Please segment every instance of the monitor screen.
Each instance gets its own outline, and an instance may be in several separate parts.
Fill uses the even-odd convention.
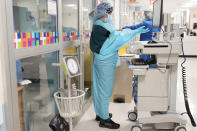
[[[196,30],[197,28],[197,23],[194,23],[193,25],[193,29]]]
[[[153,9],[153,25],[152,26],[156,28],[161,28],[162,23],[163,11],[163,0],[157,0],[154,2]]]

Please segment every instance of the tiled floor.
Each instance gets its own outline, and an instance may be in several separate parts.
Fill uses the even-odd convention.
[[[191,105],[191,110],[196,120],[197,120],[197,73],[197,59],[195,58],[188,58],[186,63],[187,71],[188,88],[190,107]],[[131,129],[131,125],[136,123],[131,123],[133,122],[129,121],[127,116],[129,109],[130,111],[133,107],[133,104],[119,104],[111,103],[110,106],[110,112],[113,113],[113,120],[119,123],[120,123],[121,127],[116,131],[130,131]],[[80,121],[74,129],[74,131],[108,131],[108,129],[99,128],[98,126],[98,122],[94,121],[95,115],[93,107],[93,104],[86,112]],[[178,76],[178,80],[177,105],[177,111],[178,113],[185,112],[185,109],[183,95],[182,87],[181,72],[180,63],[178,71],[179,75]],[[186,119],[188,119],[188,122],[187,127],[188,131],[197,131],[197,128],[193,128],[190,123],[189,119],[188,118],[186,114]],[[148,129],[144,129],[144,131],[156,131],[150,128]],[[182,61],[180,58],[179,63]]]

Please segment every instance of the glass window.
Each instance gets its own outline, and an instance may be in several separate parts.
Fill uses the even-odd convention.
[[[79,40],[78,25],[78,0],[63,0],[62,3],[63,3],[62,5],[63,19],[62,24],[63,22],[63,41],[68,41]]]
[[[18,100],[19,114],[21,131],[47,131],[52,130],[49,128],[49,124],[51,120],[58,112],[57,108],[56,107],[53,95],[58,89],[58,82],[59,84],[58,77],[59,79],[58,71],[59,71],[58,67],[54,66],[53,67],[53,63],[57,63],[58,61],[57,56],[58,58],[58,52],[53,52],[51,53],[45,54],[37,56],[21,59],[16,61],[17,70],[18,90]]]
[[[141,23],[143,20],[142,12],[139,10],[141,10],[141,6],[140,8],[139,6],[134,4],[129,1],[125,0],[121,0],[120,3],[120,26],[121,28],[125,26],[135,25]]]
[[[56,0],[14,0],[13,3],[14,3],[13,7],[15,31],[20,32],[55,32],[56,30],[56,17],[57,13]]]
[[[83,10],[83,32],[84,30],[83,35],[84,39],[85,39],[89,40],[90,38],[92,27],[92,22],[89,18],[89,14],[92,10],[93,2],[92,0],[84,0],[84,4],[82,5],[84,5]]]
[[[83,43],[87,46],[83,46],[86,48],[84,52],[85,52],[84,59],[84,87],[87,92],[86,93],[86,97],[84,98],[88,99],[91,95],[91,85],[92,81],[91,76],[91,64],[92,66],[91,60],[92,56],[89,45],[89,41],[91,33],[92,27],[92,22],[89,18],[89,14],[92,10],[93,5],[93,1],[91,0],[84,0],[83,7],[84,5],[83,10],[83,32],[84,30],[83,34],[85,39],[87,40],[86,43]]]
[[[129,26],[130,25],[129,16],[128,18],[130,11],[128,9],[129,5],[128,7],[129,1],[125,0],[121,0],[120,3],[120,27]],[[132,17],[131,18],[132,20]]]
[[[57,4],[56,0],[13,0],[13,5],[14,23],[14,27],[15,33],[14,38],[15,47],[18,48],[23,48],[35,46],[39,46],[41,45],[58,43],[58,37],[56,25],[57,21],[56,17],[57,15]]]
[[[3,83],[4,81],[3,82],[3,77],[6,77],[4,76],[3,76],[2,69],[3,69],[1,65],[2,65],[1,61],[2,63],[3,61],[2,62],[0,58],[0,73],[1,71],[0,76],[0,131],[7,131],[6,122],[7,121],[6,114],[7,114],[6,107],[7,104],[5,98],[5,93],[6,95],[5,91],[6,93],[5,88]]]
[[[89,18],[89,14],[92,10],[93,3],[92,2],[94,1],[90,0],[86,0],[82,1],[84,2],[83,6],[84,4],[83,11],[83,30],[86,31],[90,31],[92,27],[92,25],[91,27],[92,23]]]

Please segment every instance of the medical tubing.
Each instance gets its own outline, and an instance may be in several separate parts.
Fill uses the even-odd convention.
[[[182,77],[183,89],[185,104],[186,110],[191,122],[192,126],[195,127],[196,127],[196,124],[194,119],[191,113],[188,99],[187,88],[186,72],[186,67],[184,67],[184,63],[186,62],[186,58],[184,53],[183,44],[182,37],[181,39],[182,51],[184,60],[181,65],[182,69]]]

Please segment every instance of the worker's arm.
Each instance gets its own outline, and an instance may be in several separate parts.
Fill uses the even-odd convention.
[[[144,27],[141,27],[135,30],[129,30],[125,29],[122,31],[116,31],[110,34],[110,36],[105,42],[103,46],[100,51],[100,54],[105,55],[112,53],[119,50],[122,47],[135,38],[138,34],[143,33],[145,33],[149,31],[148,29],[144,29]]]
[[[160,32],[162,30],[159,28],[154,28],[153,27],[152,32]]]
[[[129,29],[134,30],[139,28],[140,27],[145,26],[145,23],[143,22],[141,23],[136,25],[130,26],[126,26],[122,28],[125,29]]]
[[[122,31],[124,29],[116,29],[116,31]]]

